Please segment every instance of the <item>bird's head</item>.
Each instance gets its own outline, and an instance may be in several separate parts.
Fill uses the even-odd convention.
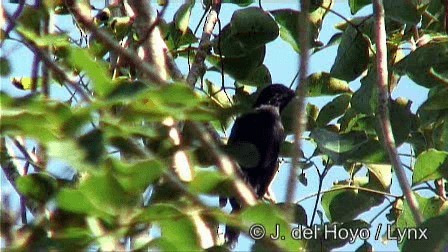
[[[283,85],[279,84],[272,84],[263,89],[260,93],[258,97],[254,106],[255,108],[259,107],[263,105],[269,105],[274,106],[278,108],[279,108],[280,113],[295,96],[295,92],[287,87]]]

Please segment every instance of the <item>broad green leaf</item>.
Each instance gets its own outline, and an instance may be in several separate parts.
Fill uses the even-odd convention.
[[[428,221],[433,220],[443,221],[443,227],[445,227],[448,219],[444,220],[448,212],[448,202],[444,201],[438,197],[425,198],[416,193],[414,193],[417,200],[419,206],[419,210],[423,217],[426,221],[423,223],[428,223]],[[403,233],[405,229],[411,229],[417,227],[417,225],[414,219],[410,208],[406,201],[404,201],[403,206],[399,210],[399,214],[396,220],[396,228],[400,230]],[[441,236],[435,234],[439,231],[444,231],[440,230],[438,226],[434,224],[428,227],[428,231],[426,233],[428,239],[437,243],[431,245],[423,240],[416,242],[414,242],[413,236],[410,237],[408,247],[410,243],[411,244],[416,244],[422,242],[427,246],[426,249],[435,245],[438,243]],[[406,235],[403,240],[399,245],[402,250],[408,242]],[[433,236],[431,237],[429,236],[430,232]],[[445,245],[448,240],[445,240]]]
[[[175,14],[173,18],[173,22],[174,22],[176,28],[180,30],[182,34],[186,34],[189,25],[192,7],[193,7],[194,1],[193,4],[189,3],[182,4],[178,9]]]
[[[428,219],[439,215],[443,213],[447,213],[448,209],[448,202],[444,201],[438,197],[433,197],[429,198],[423,197],[417,193],[414,193],[418,203],[420,212],[424,218],[424,219]],[[407,228],[411,228],[417,226],[410,209],[406,201],[405,200],[402,207],[402,211],[399,215],[396,221],[397,227],[401,229]]]
[[[56,193],[57,187],[57,182],[55,178],[50,175],[45,173],[39,172],[40,173],[35,173],[24,176],[19,177],[16,182],[17,184],[17,188],[20,194],[26,197],[37,201],[41,203],[45,203],[47,201]]]
[[[330,95],[334,95],[344,93],[350,93],[352,92],[349,87],[347,82],[333,77],[328,73],[324,72],[315,73],[310,75],[307,79],[307,96],[312,97]]]
[[[109,94],[113,88],[112,81],[109,76],[107,66],[100,61],[94,60],[92,56],[85,50],[78,48],[71,47],[70,51],[69,62],[82,71],[85,71],[88,76],[91,80],[93,85],[94,90],[99,96],[103,97]]]
[[[269,11],[274,17],[280,28],[280,37],[286,42],[290,44],[295,51],[299,53],[301,48],[300,41],[299,37],[300,37],[298,24],[300,23],[299,20],[300,12],[292,9],[278,9],[278,10]],[[311,30],[310,43],[311,47],[315,47],[320,46],[320,42],[317,41],[324,17],[328,13],[327,9],[331,9],[333,1],[327,0],[322,1],[318,1],[316,5],[313,4],[310,13]],[[325,8],[319,7],[324,6]]]
[[[0,76],[6,76],[10,74],[11,70],[10,64],[8,59],[5,57],[0,57]]]
[[[445,82],[433,74],[435,72],[442,75],[447,74],[448,70],[448,37],[445,37],[434,39],[428,43],[418,48],[396,64],[395,68],[398,73],[402,75],[407,74],[413,81],[422,86],[431,88],[441,84],[445,86]]]
[[[83,181],[80,185],[79,189],[87,199],[90,202],[98,209],[102,209],[107,212],[113,214],[117,214],[122,211],[128,206],[134,206],[139,202],[139,198],[132,197],[124,191],[117,179],[110,174],[96,174],[90,176]]]
[[[448,88],[442,87],[444,88],[439,88],[438,90],[434,90],[435,92],[428,96],[428,98],[421,106],[422,109],[431,111],[448,109],[448,98],[447,100],[448,94]],[[432,112],[430,113],[435,113],[433,112]]]
[[[162,220],[169,219],[177,219],[183,216],[184,215],[181,210],[181,209],[176,208],[174,205],[166,203],[158,203],[156,204],[152,204],[146,209],[137,216],[136,216],[134,220],[140,222],[147,222],[149,223]]]
[[[351,100],[351,104],[354,109],[360,113],[368,115],[374,114],[376,112],[378,105],[378,95],[379,93],[376,80],[376,70],[373,68],[371,68],[368,73],[365,77],[361,79],[361,86],[353,95]]]
[[[353,15],[355,14],[361,9],[367,5],[371,4],[372,2],[372,0],[349,0],[349,4],[351,13]]]
[[[402,249],[404,251],[442,251],[448,247],[448,225],[445,224],[448,223],[448,213],[446,213],[441,215],[430,218],[417,227],[417,239],[406,239],[403,244]],[[425,232],[425,236],[423,237],[420,236],[421,232]]]
[[[4,93],[0,93],[1,107],[0,113],[1,117],[1,122],[0,126],[3,134],[22,135],[30,137],[45,143],[59,139],[63,136],[63,132],[60,132],[64,122],[72,116],[72,112],[66,104],[59,102],[44,99],[42,96],[32,96],[19,99],[14,99]],[[39,121],[39,125],[35,124]]]
[[[353,81],[358,77],[366,70],[369,60],[369,50],[370,42],[369,38],[360,33],[354,28],[350,25],[344,32],[340,43],[335,61],[332,67],[330,72],[333,77],[348,81]]]
[[[274,17],[280,28],[280,37],[285,41],[291,45],[296,52],[300,52],[299,35],[298,25],[300,12],[290,9],[281,9],[277,10],[270,11]]]
[[[87,154],[75,141],[69,140],[61,140],[57,141],[52,141],[47,144],[48,149],[48,153],[49,157],[56,158],[60,161],[63,161],[68,164],[73,168],[79,171],[84,171],[89,169],[93,169],[93,165],[85,162],[87,158]]]
[[[308,218],[305,210],[301,205],[297,204],[292,204],[280,203],[275,204],[280,207],[281,210],[288,210],[288,206],[291,210],[291,207],[294,211],[293,218],[294,219],[288,222],[294,223],[300,225],[307,225],[308,223]]]
[[[448,152],[435,150],[436,149],[430,149],[427,151],[423,152],[418,156],[415,164],[412,182],[414,185],[419,184],[424,182],[438,179],[443,178],[448,178]]]
[[[345,161],[347,157],[352,151],[357,150],[364,144],[367,143],[368,140],[364,132],[352,132],[340,134],[321,128],[315,128],[311,133],[311,138],[316,142],[318,147],[320,151],[331,158],[336,164],[340,164]]]
[[[216,171],[204,170],[200,169],[202,170],[196,170],[195,173],[193,180],[189,183],[189,187],[191,191],[195,193],[216,194],[220,193],[220,184],[224,182],[226,179],[222,174]]]
[[[255,0],[223,0],[222,3],[229,3],[237,5],[241,7],[245,7],[255,2],[253,1]],[[211,5],[212,1],[213,0],[202,0],[203,5],[209,7]]]
[[[384,196],[373,193],[355,189],[345,188],[344,189],[345,185],[334,185],[331,191],[324,193],[322,197],[322,206],[327,217],[331,222],[343,222],[350,221],[354,219],[359,215],[380,204],[384,201]],[[353,184],[356,186],[364,187],[367,183],[367,181],[363,181]],[[350,204],[346,203],[350,202]]]
[[[223,3],[230,3],[235,4],[241,7],[245,7],[253,3],[255,1],[253,0],[223,0]],[[209,0],[203,0],[206,1],[211,1]]]
[[[397,146],[399,146],[408,139],[410,133],[411,127],[411,119],[413,115],[410,109],[411,105],[411,101],[401,97],[394,100],[390,100],[389,105],[390,119],[394,138]],[[377,127],[378,135],[381,135],[380,127]],[[382,137],[379,138],[382,139]]]
[[[198,242],[198,234],[193,223],[193,218],[191,217],[200,213],[199,211],[192,209],[180,209],[171,204],[161,203],[150,205],[145,211],[138,216],[135,220],[150,223],[154,222],[158,223],[161,229],[163,242],[155,244],[154,245],[161,249],[166,249],[168,248],[176,250],[196,250],[200,249]]]
[[[429,15],[422,15],[422,28],[424,29],[431,30],[431,31],[444,33],[445,31],[443,19],[445,14],[445,10],[443,2],[437,1],[429,1],[429,3],[426,9],[425,10]]]
[[[106,151],[103,133],[102,131],[98,129],[94,129],[79,137],[77,140],[78,145],[84,150],[86,154],[86,158],[85,161],[90,162],[95,165],[98,165],[103,158],[103,156],[106,152]]]
[[[351,95],[349,94],[343,94],[339,96],[338,96],[324,106],[320,111],[316,121],[318,127],[322,127],[326,125],[332,120],[339,116],[340,116],[345,113],[346,109],[348,108],[351,97]]]
[[[387,17],[405,24],[414,25],[420,22],[421,16],[415,5],[411,1],[403,0],[384,0],[384,8],[386,17]]]
[[[306,242],[302,240],[292,240],[290,233],[290,226],[288,222],[284,219],[284,213],[275,208],[275,206],[266,204],[260,204],[250,207],[246,208],[241,212],[240,217],[244,226],[250,227],[254,225],[262,225],[265,231],[265,239],[271,239],[270,235],[275,235],[277,226],[279,227],[279,232],[280,239],[275,241],[279,246],[287,250],[299,250],[305,248]]]
[[[42,47],[46,47],[46,46],[59,48],[64,47],[68,47],[70,44],[70,39],[67,35],[63,34],[59,34],[57,35],[53,34],[45,35],[41,35],[38,33],[34,33],[34,32],[23,27],[18,27],[17,29],[19,33],[20,33],[25,37],[28,39],[33,41],[37,46]]]
[[[346,155],[347,161],[356,162],[361,162],[367,164],[388,164],[389,160],[388,155],[384,148],[383,143],[375,139],[370,139],[364,143]]]
[[[259,87],[265,87],[270,84],[272,84],[272,80],[271,75],[268,68],[267,68],[264,64],[259,66],[255,69],[244,79],[239,80],[237,81],[237,85],[245,85]]]
[[[435,123],[436,125],[434,128],[432,136],[434,144],[434,148],[438,150],[444,151],[448,151],[448,117],[446,114],[445,116],[441,118]]]
[[[222,70],[222,66],[225,73],[226,73],[236,80],[245,79],[263,63],[265,54],[266,46],[262,46],[258,48],[242,54],[239,56],[227,56],[221,59],[219,55],[212,55],[206,58],[208,61],[218,69]]]
[[[231,35],[245,45],[245,48],[256,48],[265,44],[272,41],[278,37],[279,33],[279,29],[276,23],[272,17],[268,13],[257,7],[249,7],[249,8],[238,10],[233,13],[230,23],[231,29]]]
[[[375,190],[384,191],[389,191],[392,181],[392,170],[391,165],[387,164],[368,164],[367,166],[369,173],[369,182],[368,186]]]

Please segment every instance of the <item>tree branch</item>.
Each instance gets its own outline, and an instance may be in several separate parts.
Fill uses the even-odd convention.
[[[309,19],[310,0],[303,0],[299,2],[301,11],[298,22],[299,22],[298,29],[299,29],[301,49],[300,57],[299,76],[296,92],[298,101],[294,114],[296,115],[294,125],[294,150],[288,179],[286,195],[286,203],[292,203],[294,199],[297,183],[297,169],[299,165],[299,155],[301,148],[301,138],[306,126],[305,106],[306,96],[306,80],[308,73],[309,62],[310,36],[309,32],[310,28]]]
[[[388,107],[389,101],[389,96],[387,78],[388,80],[387,57],[386,34],[384,16],[384,8],[382,0],[373,0],[373,10],[375,17],[375,30],[376,36],[375,40],[377,49],[376,57],[377,69],[377,80],[379,92],[379,116],[383,139],[384,144],[396,173],[399,183],[416,223],[419,224],[423,222],[423,218],[419,210],[417,201],[407,180],[405,172],[397,152],[389,117],[389,111]]]
[[[221,0],[213,0],[209,14],[208,14],[198,49],[196,53],[195,57],[187,78],[187,83],[193,88],[198,78],[200,78],[205,70],[205,66],[204,62],[206,58],[210,51],[210,39],[214,28],[218,20],[219,13],[221,8]]]
[[[136,57],[135,53],[128,49],[123,48],[120,44],[115,41],[110,35],[103,31],[98,29],[89,17],[84,16],[81,12],[77,6],[76,1],[72,0],[66,0],[68,7],[71,8],[73,14],[78,22],[79,22],[89,31],[100,41],[111,50],[117,54],[122,57],[138,70],[151,81],[155,84],[160,85],[165,85],[168,83],[159,77],[157,70],[146,62],[142,61],[139,57]]]

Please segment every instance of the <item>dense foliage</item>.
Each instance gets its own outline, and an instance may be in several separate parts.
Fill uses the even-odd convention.
[[[322,233],[312,240],[292,240],[286,227],[292,223],[305,226],[317,223],[314,216],[320,213],[321,227],[332,225],[349,230],[377,229],[358,217],[376,206],[386,206],[380,214],[387,216],[393,237],[410,228],[428,228],[427,239],[407,239],[397,245],[404,250],[440,251],[448,247],[448,98],[448,7],[445,0],[384,0],[387,36],[389,93],[393,93],[399,85],[419,85],[429,89],[429,96],[416,112],[411,111],[411,99],[400,97],[389,100],[389,112],[396,146],[409,146],[413,161],[410,165],[412,184],[424,222],[417,225],[403,196],[391,194],[390,189],[395,180],[378,121],[378,93],[377,89],[373,15],[354,17],[337,25],[338,32],[325,44],[317,39],[326,16],[332,15],[332,0],[312,1],[310,16],[312,54],[337,45],[337,54],[330,72],[314,72],[309,75],[306,88],[308,97],[319,97],[327,103],[321,107],[308,103],[306,109],[307,127],[303,142],[316,146],[313,155],[300,157],[301,170],[296,182],[319,184],[316,197],[324,213],[297,205],[262,203],[244,209],[236,217],[202,202],[200,195],[232,194],[232,178],[216,168],[217,163],[192,125],[196,122],[225,139],[225,130],[232,125],[235,116],[250,109],[259,89],[272,82],[269,69],[263,64],[266,47],[274,40],[281,39],[299,55],[301,51],[298,29],[300,12],[291,8],[265,11],[252,1],[227,1],[223,2],[237,5],[230,22],[216,27],[217,34],[205,45],[210,49],[198,81],[193,88],[181,78],[169,78],[165,83],[147,77],[148,73],[123,57],[84,25],[64,1],[42,1],[40,6],[25,6],[16,20],[9,14],[11,30],[1,30],[1,43],[16,43],[28,47],[42,63],[41,76],[15,78],[1,86],[12,85],[28,92],[22,96],[2,91],[0,95],[1,109],[1,164],[3,172],[21,197],[23,222],[26,207],[33,218],[19,225],[20,212],[12,212],[2,203],[1,228],[5,246],[20,249],[52,248],[63,250],[97,248],[104,250],[123,249],[127,243],[133,249],[159,248],[163,250],[196,250],[204,248],[204,228],[215,235],[218,223],[230,223],[247,233],[252,223],[264,224],[267,234],[275,233],[275,224],[280,224],[284,238],[270,243],[263,238],[251,247],[256,250],[272,246],[294,251],[299,249],[328,250],[346,245],[350,239],[323,239]],[[160,11],[157,26],[174,61],[185,59],[194,62],[201,37],[189,21],[194,2],[179,5],[173,20],[167,20]],[[138,58],[137,50],[145,36],[135,25],[135,18],[118,5],[111,5],[102,10],[90,10],[96,28]],[[47,32],[50,15],[71,15],[82,36],[81,40],[74,39],[65,31]],[[216,153],[227,153],[240,162],[250,162],[250,149],[230,150],[221,145],[219,137],[214,137]],[[322,188],[323,181],[336,165],[344,167],[349,179],[335,182],[331,188]],[[191,179],[182,179],[173,168],[181,151],[192,170]],[[283,115],[285,130],[292,135],[295,103],[290,103]],[[225,74],[234,80],[234,85],[214,83],[205,77],[212,72]],[[364,8],[371,8],[370,0],[348,0],[352,15]],[[48,92],[52,85],[66,87],[71,96],[67,101]],[[9,62],[23,59],[1,57],[1,76],[10,76]],[[294,155],[292,142],[285,141],[281,154],[287,160]],[[69,166],[76,173],[63,177],[51,172]],[[375,235],[374,230],[359,250],[371,250]],[[318,171],[320,181],[307,181],[306,173]],[[172,139],[172,130],[180,128],[181,144]],[[149,229],[159,226],[161,235],[149,236]],[[202,1],[205,14],[212,8],[211,1]],[[289,207],[295,210],[294,218],[286,218],[285,211]],[[362,86],[355,90],[350,84],[359,78]],[[408,76],[414,83],[399,82],[402,76]],[[383,228],[379,239],[386,236]],[[80,1],[90,7],[89,1]]]

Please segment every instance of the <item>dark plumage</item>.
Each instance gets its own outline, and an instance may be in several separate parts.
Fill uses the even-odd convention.
[[[239,143],[248,143],[254,145],[258,153],[258,161],[256,165],[252,167],[246,167],[240,164],[241,172],[244,180],[251,185],[260,200],[264,196],[277,171],[278,158],[280,146],[284,140],[285,136],[280,114],[289,102],[294,98],[295,94],[291,89],[279,84],[273,84],[263,89],[260,93],[254,105],[254,111],[243,115],[236,119],[228,141],[228,145],[236,145]],[[232,228],[227,226],[225,236],[226,244],[233,247],[238,240],[239,232]],[[230,198],[230,203],[232,207],[232,213],[239,211],[242,207],[235,198]],[[220,199],[220,205],[226,205],[226,199]]]

